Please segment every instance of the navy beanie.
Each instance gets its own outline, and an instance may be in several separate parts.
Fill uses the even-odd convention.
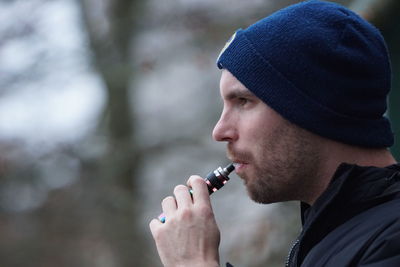
[[[254,94],[282,116],[293,123],[316,134],[345,143],[365,147],[390,147],[394,141],[389,120],[384,116],[387,106],[387,97],[391,84],[391,73],[389,59],[385,41],[377,29],[348,9],[337,4],[313,0],[299,3],[283,9],[261,20],[244,30],[239,29],[226,44],[217,61],[218,67],[229,71]]]

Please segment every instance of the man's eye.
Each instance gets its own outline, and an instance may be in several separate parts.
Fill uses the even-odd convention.
[[[244,98],[238,98],[238,101],[239,105],[244,105],[248,103],[248,99]]]

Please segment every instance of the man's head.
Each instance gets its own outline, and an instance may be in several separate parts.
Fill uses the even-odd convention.
[[[228,142],[227,153],[231,161],[236,163],[236,172],[245,182],[250,197],[257,202],[268,203],[298,199],[305,200],[310,198],[307,193],[312,194],[314,185],[313,179],[317,174],[320,160],[321,138],[289,122],[268,106],[252,93],[227,70],[223,70],[220,83],[220,91],[224,104],[224,108],[220,119],[214,128],[213,135],[215,140]],[[304,192],[301,188],[307,188],[308,193]]]
[[[390,66],[385,43],[378,30],[346,8],[332,3],[317,1],[307,1],[286,8],[258,22],[246,29],[237,31],[220,54],[217,63],[219,68],[224,69],[221,78],[221,95],[224,101],[224,110],[214,130],[213,135],[216,141],[228,141],[228,155],[234,162],[238,162],[237,172],[245,181],[251,197],[258,202],[266,203],[297,199],[307,199],[307,187],[311,191],[321,163],[324,159],[321,155],[324,140],[332,140],[358,147],[373,148],[390,147],[393,143],[393,136],[389,122],[384,116],[386,109],[386,98],[390,88]]]
[[[390,87],[391,76],[388,55],[385,43],[379,31],[370,24],[349,10],[337,4],[319,1],[306,1],[281,10],[243,30],[238,30],[231,39],[229,44],[222,52],[217,61],[218,67],[228,70],[253,93],[282,116],[293,123],[316,134],[345,143],[365,147],[390,147],[393,143],[393,136],[388,119],[383,116],[386,110],[386,100]]]

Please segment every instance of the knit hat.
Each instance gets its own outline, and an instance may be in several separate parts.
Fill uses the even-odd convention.
[[[293,123],[318,135],[349,144],[366,147],[390,147],[393,143],[393,135],[389,120],[384,116],[387,106],[387,97],[391,84],[391,74],[389,58],[384,39],[376,28],[345,7],[332,3],[313,0],[299,3],[283,9],[261,20],[244,30],[239,29],[227,43],[217,60],[218,67],[229,71],[254,94],[282,116]]]

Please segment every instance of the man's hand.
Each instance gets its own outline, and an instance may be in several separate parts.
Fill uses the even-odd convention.
[[[220,239],[220,233],[215,220],[210,201],[207,185],[201,177],[197,176],[191,176],[186,184],[193,189],[192,197],[189,192],[189,188],[183,185],[179,185],[175,187],[174,192],[175,198],[171,196],[165,198],[162,202],[162,208],[163,212],[166,217],[166,223],[161,223],[158,219],[153,219],[150,223],[150,228],[157,247],[158,252],[162,262],[166,267],[188,266],[211,267],[219,266],[219,257],[218,250]]]

